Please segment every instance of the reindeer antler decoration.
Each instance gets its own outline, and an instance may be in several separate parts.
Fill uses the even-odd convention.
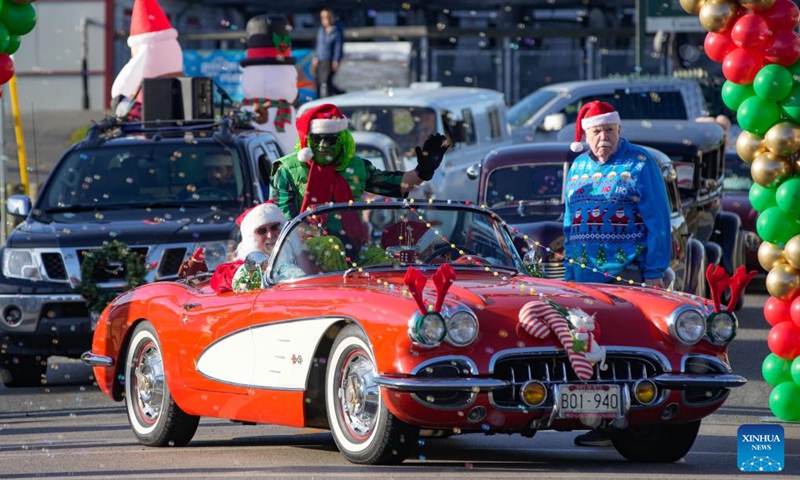
[[[433,312],[440,313],[447,292],[456,278],[455,270],[448,264],[443,264],[435,273],[432,278],[437,291],[437,298]],[[427,277],[411,265],[408,269],[404,278],[404,283],[408,288],[412,296],[415,300],[419,308],[422,315],[429,313],[427,307],[422,297],[422,293],[427,282]]]
[[[730,277],[722,267],[713,264],[708,266],[706,273],[706,278],[708,282],[715,310],[717,312],[721,311],[721,300],[724,290],[729,287],[731,291],[730,298],[725,310],[730,312],[734,309],[740,297],[747,285],[757,273],[755,270],[747,272],[744,266],[738,267],[733,277]]]

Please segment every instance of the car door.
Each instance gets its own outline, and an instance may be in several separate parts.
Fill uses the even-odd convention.
[[[192,389],[237,394],[246,394],[253,377],[254,351],[252,337],[249,328],[251,311],[258,292],[235,293],[231,292],[218,294],[206,288],[183,306],[183,314],[179,327],[181,331],[180,357],[179,361],[181,376],[186,387]]]

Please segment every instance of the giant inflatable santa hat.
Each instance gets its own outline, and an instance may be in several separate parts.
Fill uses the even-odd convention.
[[[579,111],[575,126],[575,135],[574,142],[570,144],[570,149],[574,152],[581,152],[584,148],[581,142],[583,134],[587,129],[602,125],[613,124],[621,124],[619,113],[609,103],[601,101],[593,101],[583,105]]]
[[[181,76],[183,69],[183,52],[177,39],[179,34],[172,26],[157,0],[135,0],[131,20],[130,34],[127,43],[131,50],[131,59],[123,68],[115,79],[111,89],[112,98],[123,96],[131,99],[137,96],[144,78],[151,78]]]
[[[246,25],[247,41],[246,57],[240,61],[243,71],[241,80],[244,97],[243,109],[253,113],[254,120],[252,123],[255,129],[272,132],[281,143],[285,152],[293,151],[298,138],[295,128],[296,111],[293,104],[298,95],[298,75],[294,59],[291,55],[291,39],[289,33],[290,27],[285,17],[279,16],[260,15],[250,19]]]

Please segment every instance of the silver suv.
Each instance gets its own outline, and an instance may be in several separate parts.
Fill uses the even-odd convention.
[[[554,141],[557,133],[568,124],[576,121],[578,111],[584,103],[595,100],[605,101],[613,105],[623,119],[639,119],[692,120],[698,117],[708,115],[706,103],[701,86],[694,80],[669,77],[618,77],[599,80],[569,82],[552,84],[538,89],[508,109],[507,117],[512,129],[512,136],[514,143]]]

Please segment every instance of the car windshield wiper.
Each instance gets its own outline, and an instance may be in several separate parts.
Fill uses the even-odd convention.
[[[120,210],[129,209],[131,205],[104,205],[77,205],[44,209],[42,211],[43,214],[65,213],[73,213],[106,210]]]

